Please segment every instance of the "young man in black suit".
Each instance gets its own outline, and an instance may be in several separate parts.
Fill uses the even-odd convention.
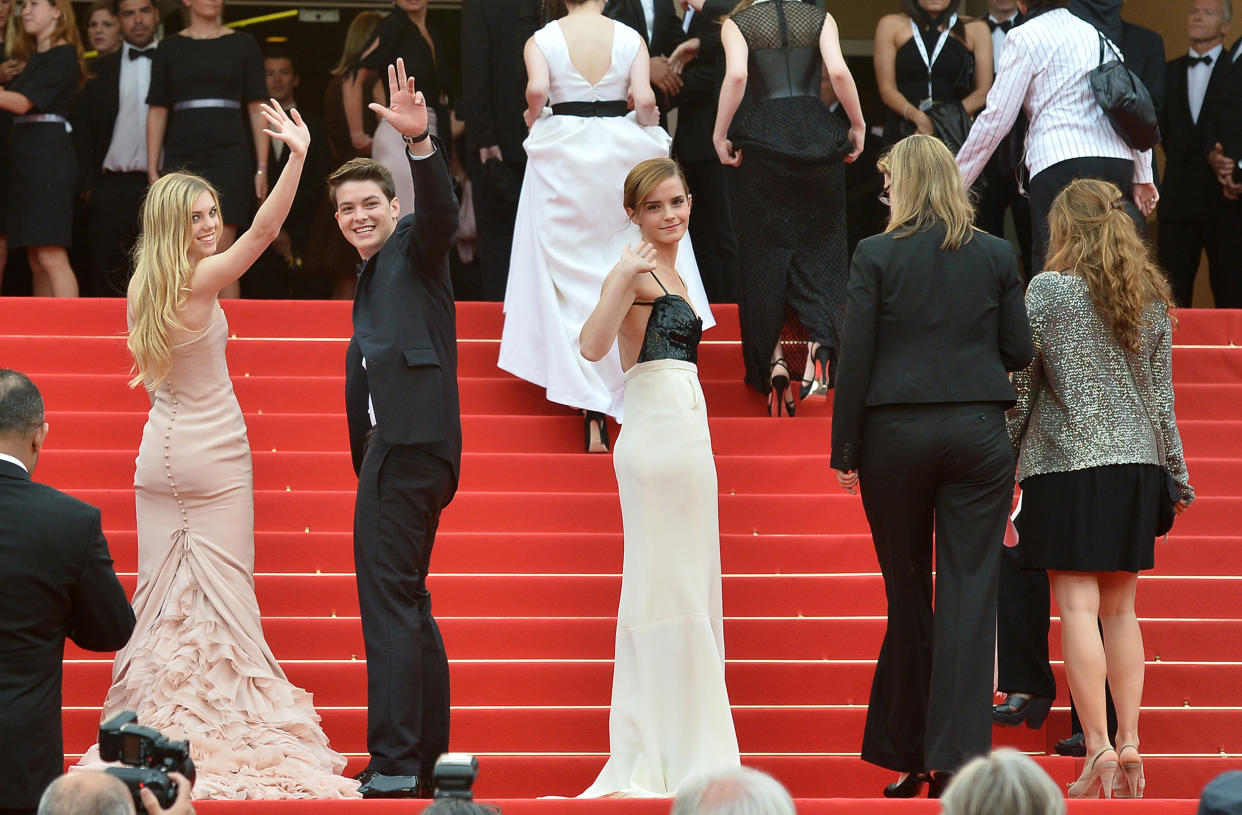
[[[1225,206],[1225,198],[1209,158],[1213,145],[1212,123],[1220,115],[1227,76],[1234,66],[1222,43],[1230,25],[1230,14],[1224,0],[1191,0],[1187,24],[1190,53],[1167,62],[1166,77],[1166,104],[1161,123],[1163,146],[1167,159],[1159,210],[1158,260],[1168,275],[1179,306],[1190,306],[1200,261],[1205,250],[1213,282],[1234,270],[1226,269],[1221,253],[1221,241],[1233,239],[1220,233],[1219,215]]]
[[[34,813],[45,787],[61,774],[64,762],[61,713],[62,658],[66,636],[86,650],[113,651],[126,645],[136,621],[113,567],[97,509],[30,479],[48,432],[41,396],[32,381],[14,370],[0,370],[0,580],[6,588],[0,595],[0,757],[0,778],[5,813]]]
[[[154,0],[114,0],[113,11],[119,19],[123,44],[119,51],[97,58],[91,67],[95,77],[88,81],[75,101],[72,117],[73,137],[78,156],[82,195],[86,198],[93,293],[97,296],[123,296],[130,272],[129,254],[138,235],[140,206],[148,184],[146,144],[147,95],[159,21],[159,10]]]
[[[363,260],[353,304],[353,333],[346,359],[346,405],[354,467],[359,479],[354,522],[354,553],[368,672],[368,767],[360,776],[362,797],[431,797],[433,764],[449,743],[449,666],[425,582],[440,514],[455,494],[460,469],[461,437],[454,300],[446,257],[457,230],[458,208],[446,162],[429,136],[426,102],[399,58],[389,69],[390,107],[371,106],[405,138],[417,203],[415,212],[398,221],[400,210],[389,171],[371,159],[351,159],[328,178],[337,224]]]

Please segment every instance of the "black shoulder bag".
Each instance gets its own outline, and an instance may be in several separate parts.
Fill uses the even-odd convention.
[[[1160,131],[1154,104],[1148,90],[1140,79],[1126,67],[1123,60],[1104,36],[1097,32],[1099,39],[1099,63],[1089,76],[1089,82],[1096,99],[1107,115],[1115,131],[1126,144],[1137,150],[1148,150],[1160,142]],[[1105,62],[1105,50],[1112,51],[1115,58]]]

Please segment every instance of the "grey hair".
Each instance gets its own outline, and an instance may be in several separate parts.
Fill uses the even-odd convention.
[[[20,372],[7,369],[0,369],[0,434],[15,433],[24,433],[44,423],[44,404],[38,389],[30,379]]]
[[[994,812],[1009,815],[1066,815],[1066,804],[1061,791],[1043,769],[1031,758],[1011,748],[1000,748],[989,756],[976,758],[965,765],[952,781],[941,800],[943,815],[989,815]]]
[[[747,767],[739,767],[697,777],[691,780],[677,792],[670,815],[796,815],[792,799],[780,782],[766,773]]]
[[[36,815],[135,815],[136,810],[133,798],[129,790],[122,781],[106,773],[90,771],[80,771],[60,776],[50,784],[41,796]]]

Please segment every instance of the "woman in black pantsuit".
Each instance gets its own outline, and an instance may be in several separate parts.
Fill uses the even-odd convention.
[[[1016,398],[1006,372],[1024,368],[1034,355],[1015,256],[1008,243],[972,228],[973,211],[949,150],[933,136],[915,135],[897,144],[880,162],[892,209],[887,231],[860,242],[853,258],[832,426],[832,465],[843,488],[861,492],[888,598],[888,626],[876,667],[863,739],[862,759],[904,774],[884,791],[888,797],[913,797],[928,780],[935,797],[953,771],[970,758],[988,753],[991,743],[991,688],[999,556],[1014,483],[1014,460],[1005,427],[1005,410]],[[932,585],[933,531],[937,579]]]

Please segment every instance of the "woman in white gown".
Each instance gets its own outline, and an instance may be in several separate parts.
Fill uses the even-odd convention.
[[[703,323],[688,299],[689,290],[676,265],[690,212],[690,201],[680,169],[670,158],[645,160],[631,171],[623,186],[626,211],[641,229],[638,248],[627,246],[604,281],[597,305],[581,331],[581,354],[591,360],[616,352],[625,368],[624,386],[627,420],[617,441],[614,460],[623,516],[624,560],[609,727],[610,757],[598,778],[582,797],[673,795],[688,779],[739,765],[739,753],[725,680],[717,480],[703,395],[697,375],[697,352]]]
[[[670,136],[658,126],[655,99],[649,83],[649,60],[644,41],[635,31],[602,15],[603,0],[567,1],[568,15],[543,27],[526,43],[528,122],[530,133],[524,144],[528,160],[518,207],[504,308],[505,318],[498,367],[544,388],[550,401],[587,411],[587,451],[603,452],[608,448],[604,413],[622,419],[623,375],[615,347],[597,363],[587,362],[579,353],[578,334],[598,300],[601,284],[622,248],[637,239],[637,231],[618,204],[627,172],[644,159],[669,156]],[[714,324],[688,241],[679,250],[678,264],[693,304],[708,328]],[[627,111],[627,98],[632,95],[634,111]]]

